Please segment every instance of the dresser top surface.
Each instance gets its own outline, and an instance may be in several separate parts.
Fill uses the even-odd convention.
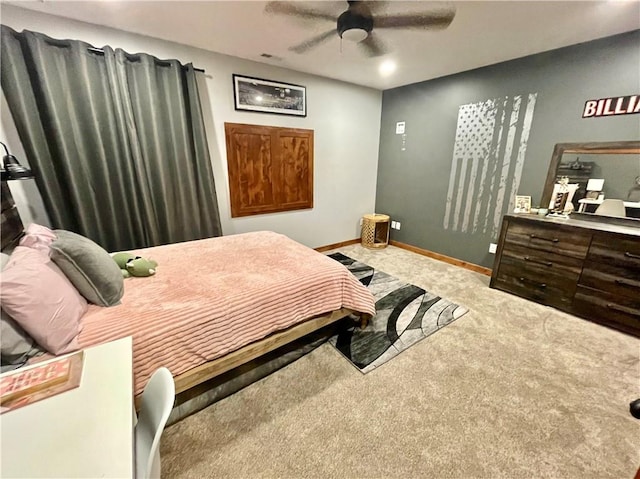
[[[622,234],[639,237],[640,239],[640,221],[638,221],[638,226],[630,226],[590,220],[585,220],[573,218],[566,218],[546,216],[546,217],[530,214],[509,214],[504,217],[511,220],[547,224],[552,224],[570,227],[581,228],[591,230]]]

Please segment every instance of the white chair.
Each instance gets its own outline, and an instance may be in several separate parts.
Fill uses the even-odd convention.
[[[175,397],[175,387],[172,375],[167,368],[161,367],[155,371],[143,391],[140,406],[140,412],[135,429],[135,463],[137,479],[159,479],[161,470],[160,455],[160,439],[173,405]]]
[[[623,200],[617,199],[606,199],[596,208],[595,214],[600,215],[619,217],[626,217],[626,212]]]

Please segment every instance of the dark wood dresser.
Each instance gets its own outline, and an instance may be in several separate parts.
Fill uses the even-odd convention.
[[[640,337],[640,227],[608,223],[595,220],[566,219],[525,215],[506,215],[503,220],[490,286],[626,332]]]

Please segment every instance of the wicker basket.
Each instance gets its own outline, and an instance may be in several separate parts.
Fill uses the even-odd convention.
[[[380,214],[369,214],[363,216],[361,235],[361,243],[363,247],[374,249],[380,249],[388,246],[389,234],[389,222],[390,218],[388,215]]]

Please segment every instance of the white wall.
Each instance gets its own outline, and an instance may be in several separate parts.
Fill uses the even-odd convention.
[[[236,58],[170,42],[26,10],[13,6],[1,4],[1,22],[19,31],[25,29],[44,33],[54,38],[83,40],[97,47],[108,45],[121,48],[131,53],[144,52],[163,58],[174,58],[206,71],[199,83],[224,235],[261,230],[277,231],[311,247],[326,245],[359,237],[359,217],[374,211],[382,96],[380,91]],[[224,126],[226,122],[313,129],[315,146],[314,169],[314,209],[231,219],[230,214]],[[307,118],[235,111],[233,102],[232,73],[289,82],[307,87]],[[21,214],[28,209],[31,218],[45,220],[40,201],[31,190],[18,194],[19,189],[32,187],[11,183]],[[3,98],[0,131],[13,153],[21,160],[25,158]],[[25,209],[25,199],[29,204]]]

